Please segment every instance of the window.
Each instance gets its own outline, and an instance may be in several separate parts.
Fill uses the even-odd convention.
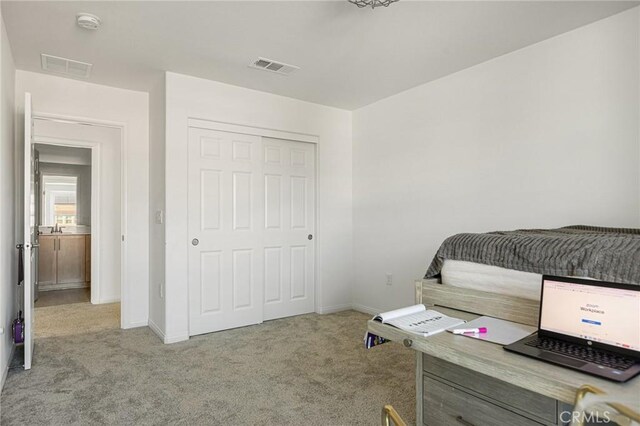
[[[43,184],[42,205],[42,225],[46,226],[63,225],[77,225],[77,177],[73,176],[58,176],[44,175],[42,179]]]

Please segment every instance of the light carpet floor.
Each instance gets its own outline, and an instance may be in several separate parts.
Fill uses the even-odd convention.
[[[41,307],[35,309],[35,339],[52,337],[71,336],[79,334],[94,333],[105,330],[120,328],[120,303],[93,305],[90,303],[77,303],[71,304]]]
[[[379,425],[381,406],[391,403],[410,425],[415,423],[414,352],[390,343],[367,350],[363,346],[363,336],[368,316],[351,311],[327,315],[312,314],[267,322],[263,324],[195,337],[185,342],[165,346],[147,327],[130,330],[117,329],[37,339],[32,371],[11,370],[0,399],[0,421],[1,425],[136,424],[242,425]]]

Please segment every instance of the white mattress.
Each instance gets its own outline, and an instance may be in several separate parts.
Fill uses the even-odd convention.
[[[540,292],[542,275],[534,273],[518,271],[489,265],[480,264],[472,262],[453,260],[446,259],[444,263],[441,272],[441,279],[443,284],[508,295],[534,300],[540,300]]]

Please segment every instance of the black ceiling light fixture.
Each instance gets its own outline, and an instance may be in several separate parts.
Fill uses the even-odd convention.
[[[351,3],[354,4],[360,8],[366,7],[370,7],[373,9],[382,6],[387,7],[391,4],[400,0],[347,0]]]

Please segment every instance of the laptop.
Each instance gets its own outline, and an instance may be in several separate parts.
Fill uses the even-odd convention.
[[[614,283],[585,279],[551,276],[543,275],[538,332],[504,347],[506,350],[517,353],[619,382],[625,382],[640,373],[640,286]]]

